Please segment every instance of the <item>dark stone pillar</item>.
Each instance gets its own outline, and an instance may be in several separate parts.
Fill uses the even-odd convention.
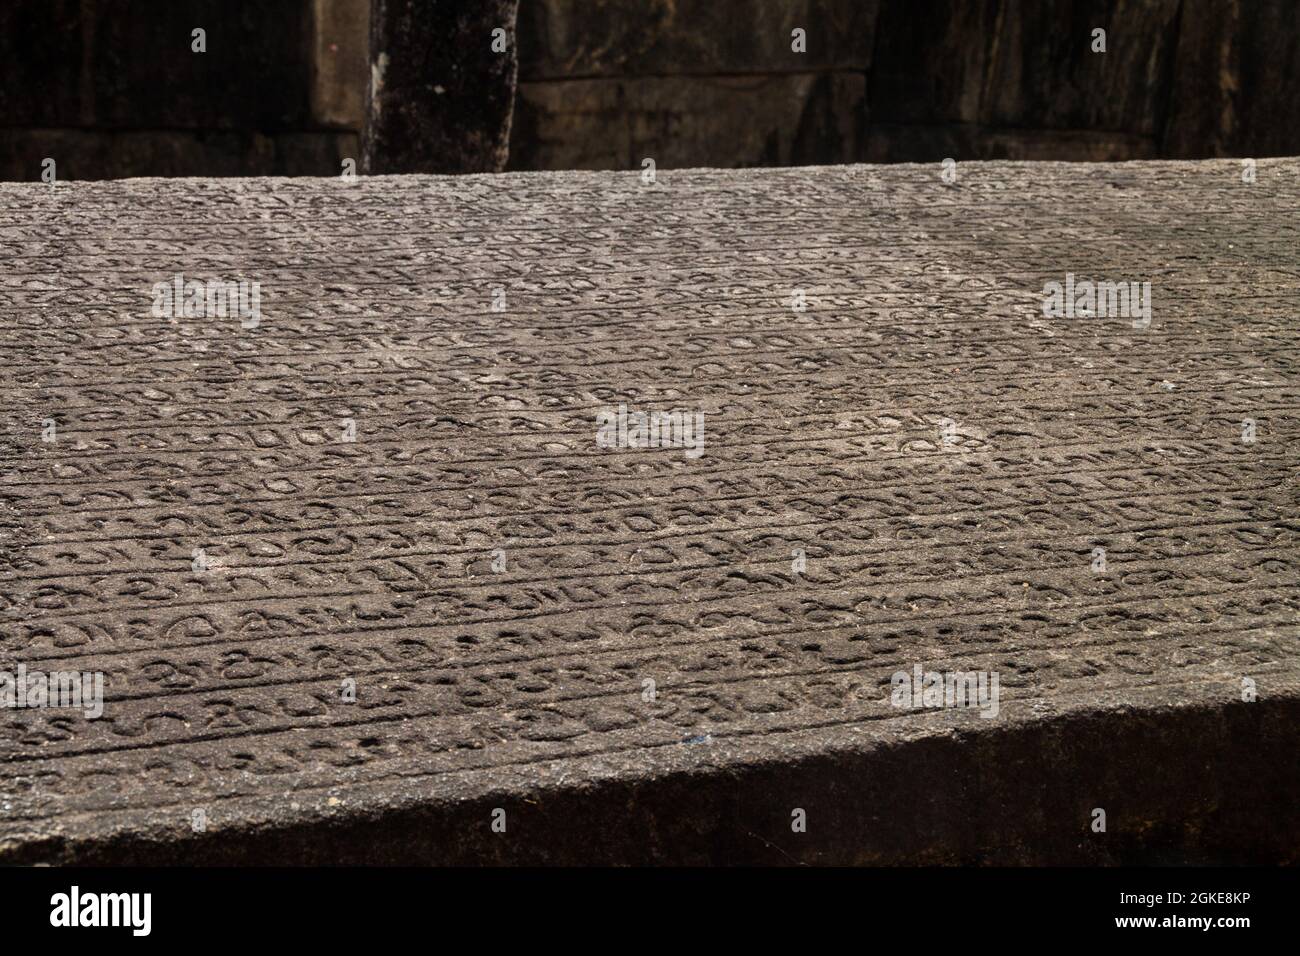
[[[500,171],[506,164],[517,70],[515,26],[518,0],[371,0],[370,72],[363,149],[363,169],[370,173],[447,173]],[[494,29],[505,30],[505,52],[493,50]]]

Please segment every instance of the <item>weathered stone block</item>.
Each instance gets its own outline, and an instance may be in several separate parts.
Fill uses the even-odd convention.
[[[317,124],[357,131],[363,127],[368,79],[370,14],[369,0],[312,0],[311,13],[312,48],[311,57],[312,80],[311,99],[313,117]]]
[[[668,77],[581,80],[520,84],[510,162],[511,169],[581,168],[594,169],[637,169],[647,156],[663,167],[719,166],[734,167],[849,162],[859,157],[866,118],[865,77],[855,73],[788,74],[721,77]]]
[[[870,75],[870,99],[873,122],[918,124],[979,122],[981,104],[1002,8],[1001,0],[914,0],[904,3],[884,3],[876,25],[876,50]]]
[[[1243,157],[1296,154],[1300,149],[1300,5],[1290,0],[1213,1],[1187,0],[1181,21],[1172,96],[1163,142],[1167,155],[1188,158],[1223,155]]]
[[[1159,156],[1155,138],[1125,133],[1083,130],[991,129],[965,124],[944,124],[917,126],[894,124],[872,124],[866,134],[865,159],[870,162],[940,162],[944,159],[964,160],[1050,160],[1066,155],[1073,161],[1119,161],[1137,158],[1150,159]]]
[[[374,173],[442,172],[446,173],[495,171],[504,168],[508,154],[517,65],[516,19],[518,0],[371,0],[370,69],[366,120],[362,136],[364,170]]]
[[[1103,3],[1075,0],[1048,4],[1005,1],[994,33],[984,41],[991,44],[988,75],[984,78],[980,119],[986,127],[1119,132],[1154,138],[1159,134],[1163,112],[1169,95],[1176,53],[1180,0],[1107,0]],[[1093,29],[1105,29],[1106,53],[1092,52]]]
[[[520,10],[520,79],[526,81],[568,78],[798,72],[825,70],[866,70],[870,65],[879,0],[738,0],[726,3],[686,3],[675,0],[588,0],[579,4],[563,0],[523,0]],[[806,53],[793,53],[791,31],[797,27],[806,30]]]
[[[1295,488],[1300,411],[1296,188],[1300,159],[1262,160],[1250,185],[1235,161],[1078,164],[963,163],[954,183],[913,165],[664,171],[652,186],[630,172],[0,184],[0,863],[951,863],[1300,862],[1300,537]],[[1066,278],[1150,282],[1147,321],[1109,309],[1052,312],[1047,287]],[[100,674],[102,710],[15,693],[17,666],[35,675]],[[602,441],[602,420],[623,409],[679,413],[664,442]],[[203,302],[201,280],[259,283],[258,323]],[[179,272],[199,289],[198,303],[158,305]],[[941,691],[965,674],[960,700]]]
[[[342,158],[360,156],[356,133],[334,132],[279,133],[269,135],[243,130],[0,130],[0,180],[39,181],[45,157],[54,158],[59,180],[95,180],[145,176],[212,176],[287,175],[339,176]]]

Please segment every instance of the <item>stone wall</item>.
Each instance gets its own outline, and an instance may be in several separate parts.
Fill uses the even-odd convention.
[[[665,167],[778,165],[992,158],[1099,160],[1300,154],[1300,5],[1291,0],[780,0],[520,0],[517,34],[519,77],[509,149],[509,169],[637,168],[646,156]],[[337,174],[342,158],[359,156],[367,77],[369,0],[298,0],[238,5],[211,0],[134,4],[97,0],[11,0],[0,6],[0,34],[14,42],[0,62],[0,179],[36,179],[44,156],[56,157],[61,178],[178,175]],[[207,53],[190,52],[191,29],[207,29]],[[1107,30],[1107,53],[1091,52],[1092,30]],[[806,53],[790,50],[794,28],[806,30]]]
[[[657,0],[591,0],[580,7],[566,0],[523,0],[520,12],[520,74],[510,166],[520,169],[637,167],[645,156],[664,166],[736,166],[802,163],[936,161],[945,157],[1086,160],[1300,154],[1300,5],[1293,0],[814,0],[750,0],[713,4]],[[807,30],[806,53],[791,51],[791,30]],[[1107,52],[1091,52],[1092,30],[1106,29]]]
[[[218,0],[136,3],[89,0],[9,0],[0,6],[0,36],[11,42],[0,62],[0,179],[37,180],[44,157],[55,158],[59,179],[96,179],[132,176],[336,174],[343,156],[358,156],[358,133],[363,107],[368,0],[290,0],[237,4]],[[205,29],[205,53],[192,52],[192,30]]]

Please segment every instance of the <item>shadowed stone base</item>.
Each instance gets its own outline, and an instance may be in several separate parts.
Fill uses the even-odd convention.
[[[1239,163],[962,164],[948,183],[938,166],[660,171],[650,186],[635,172],[0,185],[0,221],[12,264],[0,278],[0,671],[103,673],[103,716],[47,707],[0,710],[0,860],[18,862],[528,862],[842,863],[1297,862],[1300,558],[1296,513],[1298,160],[1261,160],[1249,185]],[[175,277],[260,282],[260,319],[155,313],[156,284]],[[1150,316],[1045,315],[1044,288],[1090,281],[1150,283]],[[689,447],[603,447],[596,424],[623,407],[703,417]],[[898,707],[897,684],[917,669],[998,678],[988,707]]]
[[[371,20],[369,102],[363,139],[364,169],[372,173],[490,172],[503,169],[507,160],[517,67],[515,28],[518,0],[371,0]],[[500,49],[493,49],[495,30],[505,31],[495,39]]]

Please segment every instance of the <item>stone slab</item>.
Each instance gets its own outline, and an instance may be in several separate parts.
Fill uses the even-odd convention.
[[[952,183],[934,166],[659,171],[650,185],[637,172],[0,184],[0,671],[103,673],[103,716],[38,707],[0,711],[0,860],[8,862],[620,862],[767,863],[1295,861],[1300,841],[1296,740],[1300,714],[1297,318],[1300,160],[1261,160],[1249,185],[1238,163],[961,164]],[[596,415],[620,405],[703,414],[703,450],[601,447]],[[1151,283],[1151,319],[1044,316],[1044,286],[1067,276]],[[260,282],[259,320],[154,314],[154,287],[176,276]],[[915,669],[998,674],[999,710],[895,707],[893,677]]]

